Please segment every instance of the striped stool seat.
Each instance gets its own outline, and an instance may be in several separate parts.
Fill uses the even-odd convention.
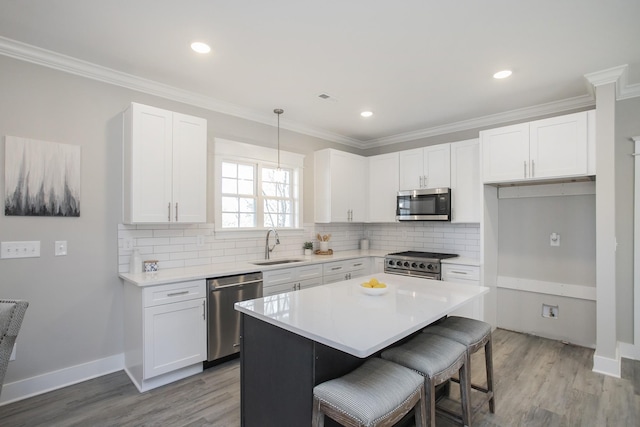
[[[320,384],[314,387],[314,393],[312,427],[323,427],[325,415],[345,426],[381,427],[394,425],[415,407],[416,426],[426,426],[425,415],[425,390],[422,376],[407,368],[378,358],[372,358],[353,371],[341,377]]]
[[[381,357],[419,372],[424,378],[426,399],[429,406],[427,410],[427,423],[435,427],[435,387],[447,381],[457,373],[461,379],[461,395],[462,417],[460,421],[469,427],[471,419],[470,408],[468,399],[469,393],[466,371],[466,347],[458,342],[436,335],[424,333],[418,335],[404,344],[384,351]]]
[[[491,325],[485,322],[468,318],[455,316],[451,316],[436,324],[425,328],[423,332],[442,336],[465,345],[467,349],[468,381],[471,387],[484,393],[485,397],[484,401],[475,408],[476,412],[485,402],[489,401],[489,408],[491,413],[495,413],[495,400],[493,382],[492,341]],[[471,355],[482,348],[485,348],[485,363],[487,382],[487,387],[476,385],[471,383]]]

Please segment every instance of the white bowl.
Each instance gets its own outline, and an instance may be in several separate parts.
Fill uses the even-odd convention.
[[[361,284],[360,287],[363,292],[368,295],[376,296],[385,294],[388,290],[388,285],[383,288],[374,288],[366,287]]]

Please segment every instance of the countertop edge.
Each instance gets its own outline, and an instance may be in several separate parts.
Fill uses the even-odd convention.
[[[197,280],[251,272],[275,270],[336,261],[340,261],[363,257],[385,257],[389,251],[375,250],[352,250],[350,251],[340,251],[330,255],[291,256],[283,257],[288,259],[292,258],[304,260],[296,263],[265,266],[252,264],[251,261],[246,261],[229,264],[214,264],[168,269],[145,273],[119,273],[119,277],[126,282],[139,287],[153,286],[178,282]],[[275,261],[279,258],[271,258]],[[264,260],[255,260],[259,262]]]

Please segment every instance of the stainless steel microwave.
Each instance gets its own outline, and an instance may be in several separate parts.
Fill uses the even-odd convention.
[[[451,188],[436,188],[434,189],[424,189],[398,192],[396,208],[396,219],[400,221],[451,221]]]

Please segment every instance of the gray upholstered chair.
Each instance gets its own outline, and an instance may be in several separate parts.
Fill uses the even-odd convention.
[[[21,326],[24,315],[28,306],[28,302],[19,300],[4,300],[0,299],[0,395],[2,391],[2,387],[10,356],[19,330]]]

